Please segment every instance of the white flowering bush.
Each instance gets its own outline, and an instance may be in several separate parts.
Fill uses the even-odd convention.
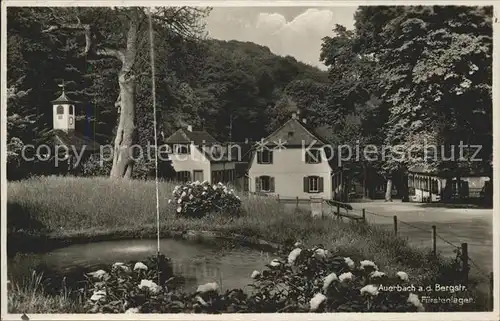
[[[172,265],[170,260],[164,256],[160,255],[149,258],[146,262],[137,262],[135,265],[118,262],[112,265],[108,271],[102,270],[98,270],[87,274],[87,287],[85,292],[88,294],[88,299],[85,305],[86,310],[90,313],[130,313],[139,312],[142,308],[144,312],[152,312],[154,307],[150,306],[158,301],[160,295],[168,290],[168,284],[174,280]]]
[[[380,271],[374,262],[366,260],[356,262],[349,257],[335,255],[322,247],[317,247],[310,249],[292,247],[288,253],[284,255],[282,259],[273,259],[264,271],[253,271],[252,276],[256,281],[251,285],[255,290],[249,298],[256,307],[256,312],[401,312],[424,311],[424,307],[418,299],[418,295],[404,290],[404,284],[408,285],[408,275],[403,272],[390,276]],[[399,285],[402,290],[396,291],[385,291],[388,287]]]
[[[241,210],[241,201],[239,196],[235,195],[234,190],[230,189],[222,183],[212,185],[206,181],[202,182],[196,181],[176,186],[172,193],[173,198],[168,201],[171,205],[175,206],[177,215],[192,217],[201,217],[209,213],[223,213],[233,215],[238,215]]]
[[[426,311],[418,295],[405,290],[387,291],[382,287],[408,285],[409,277],[407,273],[401,271],[393,275],[388,275],[378,270],[375,263],[367,260],[355,261],[348,257],[334,255],[322,247],[291,249],[281,257],[274,259],[261,271],[254,271],[248,277],[252,289],[248,294],[241,289],[226,290],[222,292],[217,282],[210,282],[199,285],[194,293],[184,293],[175,288],[170,261],[163,256],[134,264],[115,263],[109,271],[99,270],[90,274],[88,290],[87,311],[91,313],[260,313],[287,312],[409,312]],[[159,279],[156,271],[160,271]]]

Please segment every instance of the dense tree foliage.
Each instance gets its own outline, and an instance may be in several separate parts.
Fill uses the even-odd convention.
[[[345,108],[337,110],[343,114],[353,113],[353,105],[362,106],[374,96],[381,101],[375,110],[380,117],[373,118],[376,128],[369,128],[370,124],[362,126],[365,131],[364,136],[384,145],[408,151],[413,146],[417,157],[388,157],[383,159],[379,169],[388,179],[388,191],[393,175],[403,173],[411,165],[424,165],[431,169],[447,169],[451,176],[476,170],[491,175],[492,135],[491,113],[492,109],[491,91],[492,79],[492,7],[442,6],[410,6],[380,7],[360,7],[355,16],[355,31],[349,31],[337,26],[335,37],[326,37],[321,57],[330,68],[330,77],[337,101]],[[481,153],[475,157],[484,160],[476,162],[470,159],[475,149],[465,151],[463,159],[458,159],[460,141],[467,145],[482,145]],[[424,158],[426,145],[446,146],[429,158]],[[445,161],[442,156],[450,157],[453,144],[456,148],[453,161]],[[398,151],[392,150],[390,155],[395,155]]]

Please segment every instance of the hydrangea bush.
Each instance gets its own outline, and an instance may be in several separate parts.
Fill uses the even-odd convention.
[[[256,282],[252,285],[255,289],[254,298],[264,306],[275,311],[262,311],[266,312],[400,312],[423,311],[424,307],[419,301],[417,296],[406,291],[382,291],[380,286],[400,285],[402,289],[408,281],[408,275],[400,270],[395,276],[390,276],[380,271],[374,262],[366,260],[355,263],[350,257],[338,256],[332,254],[321,246],[310,249],[303,249],[298,243],[296,248],[291,251],[286,259],[274,259],[263,272],[255,271],[252,275]]]
[[[172,193],[173,197],[168,203],[176,206],[176,214],[191,217],[201,217],[209,213],[221,213],[233,215],[238,215],[241,210],[241,201],[239,196],[235,195],[233,190],[221,183],[212,185],[207,181],[202,182],[197,181],[186,183],[182,185],[176,185]]]
[[[184,293],[170,285],[173,278],[169,260],[164,257],[159,261],[151,259],[144,263],[138,262],[131,264],[115,263],[109,271],[99,270],[90,274],[88,289],[87,312],[122,313],[259,313],[286,312],[412,312],[425,310],[417,295],[408,291],[383,291],[380,286],[399,285],[403,287],[409,283],[409,276],[403,270],[391,276],[379,271],[375,263],[367,260],[356,262],[348,257],[334,255],[322,247],[306,249],[299,245],[280,258],[272,260],[262,271],[254,271],[249,277],[251,290],[246,292],[241,289],[226,290],[222,293],[216,281],[200,285],[194,293]],[[160,271],[159,279],[156,271]]]

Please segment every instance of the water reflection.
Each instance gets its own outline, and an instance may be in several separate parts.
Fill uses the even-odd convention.
[[[83,278],[84,273],[98,269],[109,269],[114,262],[135,262],[145,260],[148,256],[156,255],[156,240],[125,240],[120,241],[101,242],[75,245],[40,254],[19,255],[9,260],[8,271],[10,280],[19,280],[30,276],[33,270],[44,273],[52,288],[58,288],[64,275],[68,285],[74,285]],[[184,277],[183,289],[190,291],[195,290],[198,284],[215,281],[222,284],[223,289],[234,288],[248,289],[247,285],[251,282],[250,275],[255,270],[262,270],[267,263],[272,259],[268,254],[246,248],[213,244],[195,243],[182,240],[164,239],[160,244],[162,253],[171,258],[175,275]]]

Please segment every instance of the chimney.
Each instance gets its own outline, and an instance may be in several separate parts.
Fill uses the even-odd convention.
[[[306,118],[303,118],[302,121],[304,124],[307,124],[307,122]]]
[[[295,113],[292,114],[292,119],[297,119],[297,114]]]
[[[192,127],[193,126],[189,125],[188,124],[187,129],[189,132],[192,132]]]

